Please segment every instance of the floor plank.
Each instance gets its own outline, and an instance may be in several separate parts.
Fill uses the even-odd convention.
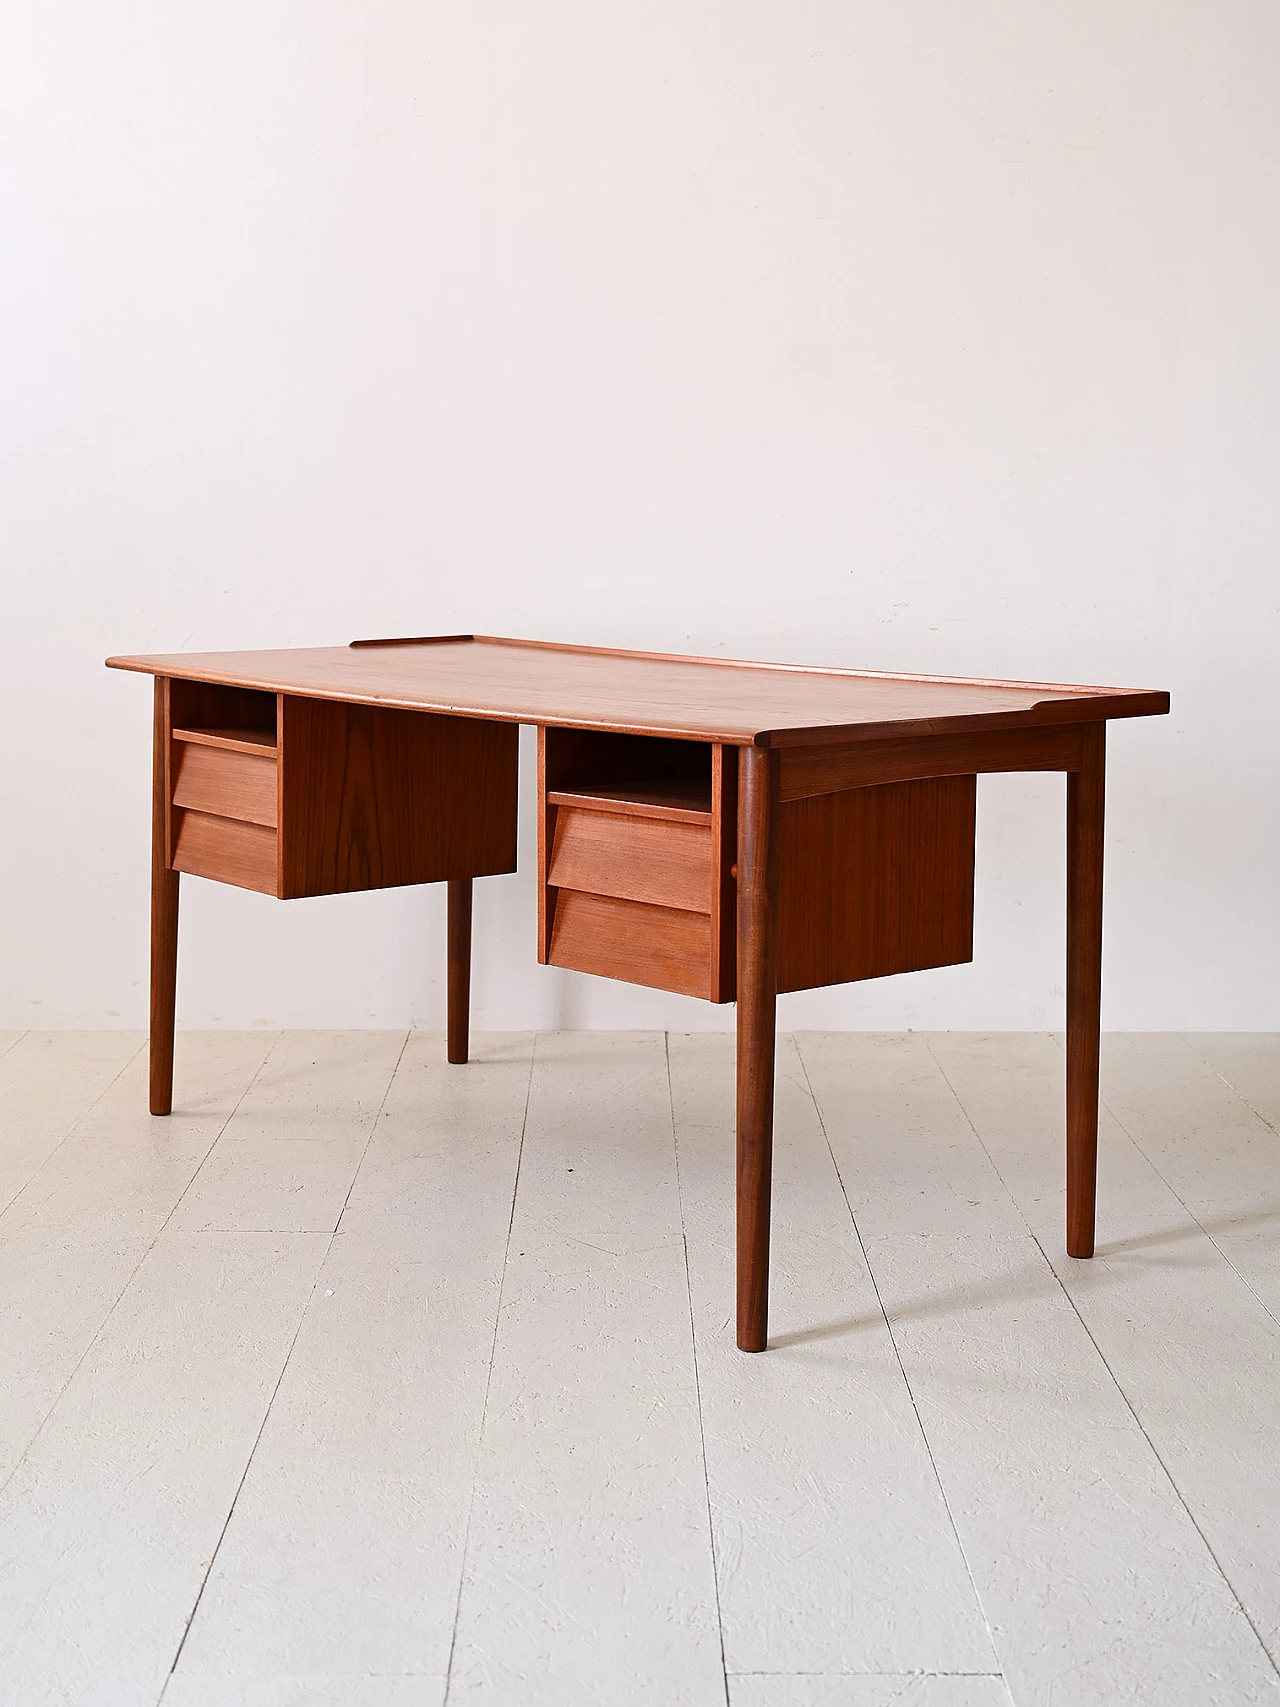
[[[702,1707],[725,1699],[664,1045],[662,1034],[561,1034],[539,1037],[465,1568],[449,1701],[527,1707],[629,1707],[633,1704]]]
[[[1104,1101],[1137,1145],[1256,1293],[1280,1323],[1280,1136],[1206,1058],[1204,1050],[1173,1034],[1112,1034],[1104,1039],[1102,1092]],[[1256,1059],[1247,1081],[1260,1100],[1265,1101],[1264,1062]],[[1242,1052],[1230,1050],[1238,1065]]]
[[[198,1169],[270,1049],[274,1036],[257,1033],[184,1033],[176,1067],[174,1114],[160,1121],[147,1113],[147,1055],[138,1052],[0,1218],[0,1342],[3,1346],[4,1379],[0,1384],[0,1481],[3,1485]]]
[[[1280,1407],[1280,1330],[1261,1304],[1114,1120],[1102,1120],[1098,1249],[1092,1262],[1073,1261],[1064,1254],[1062,1210],[1062,1056],[1050,1037],[966,1037],[954,1034],[931,1039],[932,1049],[981,1139],[1270,1654],[1280,1658],[1280,1480],[1277,1476],[1275,1419]]]
[[[865,1239],[939,1234],[973,1238],[1019,1236],[1024,1230],[1022,1219],[983,1151],[920,1034],[800,1034],[796,1040],[823,1118],[853,1215]]]
[[[1082,1707],[1110,1707],[1117,1701],[1161,1707],[1236,1707],[1277,1700],[1274,1674],[1250,1626],[1031,1239],[975,1242],[936,1235],[874,1242],[869,1252],[933,1451],[992,1625],[1003,1670],[1019,1707],[1070,1700]]]
[[[1017,1217],[1017,1210],[919,1036],[893,1039],[846,1035],[802,1039],[801,1048],[844,1178],[863,1210],[868,1256],[949,1502],[991,1625],[1004,1676],[1019,1707],[1070,1701],[1074,1707],[1237,1707],[1278,1700],[1271,1664],[1086,1331],[1019,1216],[1016,1231],[999,1232],[993,1222]],[[862,1085],[885,1083],[884,1056],[916,1058],[903,1074],[914,1108],[933,1108],[907,1135],[920,1154],[913,1166],[932,1180],[955,1179],[976,1201],[953,1202],[954,1225],[964,1227],[964,1208],[982,1208],[987,1225],[975,1233],[903,1230],[901,1206],[880,1208],[880,1158],[893,1147],[893,1105],[858,1108]],[[926,1212],[930,1222],[946,1205],[939,1201]]]
[[[137,1032],[29,1032],[0,1058],[0,1212],[13,1202],[77,1123],[145,1045],[145,1038]]]
[[[383,1673],[369,1703],[442,1700],[458,1597],[463,1547],[531,1067],[532,1037],[473,1038],[469,1065],[448,1066],[440,1037],[412,1034],[380,1117],[164,1702],[229,1701],[292,1702],[290,1678],[308,1677],[306,1701],[329,1702],[323,1678]]]
[[[268,1679],[211,1677],[176,1674],[171,1677],[163,1697],[163,1707],[443,1707],[446,1679],[415,1676],[364,1676],[316,1674]]]
[[[726,1657],[735,1700],[784,1685],[740,1683],[734,1674],[748,1672],[996,1670],[992,1646],[879,1305],[794,1044],[779,1040],[769,1353],[747,1358],[734,1345],[734,1041],[731,1035],[704,1033],[670,1038],[670,1063]]]
[[[1280,1133],[1280,1037],[1273,1033],[1222,1033],[1218,1034],[1186,1034],[1185,1041],[1204,1060],[1276,1131]]]
[[[729,1707],[1011,1707],[1010,1697],[999,1676],[909,1675],[850,1676],[817,1674],[793,1676],[772,1675],[731,1678]]]
[[[334,1231],[406,1039],[405,1032],[286,1032],[174,1214],[173,1227],[197,1231]]]
[[[0,1499],[0,1677],[5,1701],[79,1707],[134,1707],[158,1700],[328,1243],[325,1234],[195,1233],[168,1231],[157,1241]]]

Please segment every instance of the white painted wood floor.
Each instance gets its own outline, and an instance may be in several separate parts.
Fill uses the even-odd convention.
[[[173,1118],[149,1119],[138,1035],[0,1035],[0,1702],[5,1707],[837,1707],[1227,1707],[1280,1702],[1280,1038],[1115,1036],[1105,1042],[1099,1256],[1081,1264],[1062,1255],[1061,1048],[1051,1036],[805,1035],[780,1044],[771,1352],[746,1358],[732,1346],[732,1039],[721,1035],[562,1034],[479,1039],[472,1065],[446,1068],[440,1039],[422,1034],[182,1034]]]

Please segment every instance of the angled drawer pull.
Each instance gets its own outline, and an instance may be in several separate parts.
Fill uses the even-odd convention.
[[[277,894],[277,831],[252,823],[187,809],[174,811],[173,850],[172,865],[175,870],[216,880],[272,895]]]
[[[561,890],[556,902],[549,958],[550,964],[699,997],[709,997],[711,978],[711,921],[709,915],[582,892]]]
[[[707,914],[712,910],[712,837],[710,825],[665,821],[564,807],[557,812],[548,882],[561,888]]]
[[[259,751],[190,743],[175,735],[175,777],[172,800],[175,806],[272,828],[277,826],[277,767],[275,758]]]

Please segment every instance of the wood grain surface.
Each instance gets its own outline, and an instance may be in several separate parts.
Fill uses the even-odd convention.
[[[174,768],[173,805],[275,828],[278,816],[276,759],[262,752],[188,743],[174,738]]]
[[[1167,712],[1168,696],[1162,692],[914,676],[704,659],[475,637],[438,645],[427,641],[373,646],[112,657],[113,667],[294,695],[467,715],[471,717],[591,729],[663,733],[672,737],[767,745],[810,745],[904,732],[937,734],[984,727],[1029,726]]]
[[[242,753],[254,753],[274,759],[277,749],[274,727],[269,730],[222,728],[185,728],[177,727],[172,730],[173,741],[187,744],[205,746]]]
[[[169,729],[171,682],[159,676],[154,683],[153,714],[152,823],[151,853],[149,1109],[154,1116],[171,1113],[173,1073],[179,897],[180,880],[170,858],[170,750]]]
[[[752,747],[742,754],[739,781],[737,918],[736,1243],[736,1337],[739,1350],[762,1352],[767,1343],[772,1156],[774,1112],[776,994],[778,986],[780,844],[779,755]]]
[[[554,886],[711,914],[713,877],[711,826],[562,807],[558,813],[547,881]]]
[[[226,736],[228,732],[239,731],[264,743],[274,743],[277,720],[277,692],[224,684],[202,677],[199,671],[179,675],[170,683],[170,728],[174,730],[205,731],[215,736]]]
[[[669,779],[649,782],[631,787],[624,796],[616,784],[570,790],[564,789],[551,791],[547,796],[549,804],[609,812],[649,819],[656,818],[710,826],[712,811],[709,780],[705,783],[700,779]]]
[[[711,919],[711,944],[712,978],[710,999],[717,1003],[732,1002],[736,996],[737,924],[737,893],[736,870],[738,827],[738,784],[739,750],[730,744],[713,747],[712,799],[713,901]]]
[[[781,799],[785,801],[846,789],[931,777],[1026,771],[1073,771],[1081,768],[1088,724],[907,737],[782,750]]]
[[[447,886],[447,1021],[446,1054],[450,1064],[465,1064],[469,1056],[469,1014],[473,899],[472,878],[449,879]]]
[[[926,780],[824,794],[786,803],[779,808],[780,847],[778,989],[790,991],[963,962],[972,959],[976,779],[972,776]]]
[[[278,892],[277,853],[277,832],[256,824],[179,808],[173,813],[173,869],[275,896]]]
[[[515,870],[517,731],[511,727],[466,718],[429,716],[380,707],[363,707],[285,695],[281,705],[281,896],[290,898],[472,877]]]
[[[648,796],[657,796],[655,803],[675,809],[709,810],[712,760],[710,743],[642,734],[620,733],[610,729],[548,728],[545,739],[548,791],[579,794],[587,798],[597,795],[627,797],[643,804]]]
[[[551,927],[548,962],[555,965],[693,996],[710,996],[710,922],[709,915],[570,890],[558,891]]]
[[[1067,964],[1066,1089],[1067,1251],[1072,1257],[1090,1258],[1094,1251],[1100,1045],[1106,725],[1101,722],[1089,728],[1084,767],[1067,778]]]

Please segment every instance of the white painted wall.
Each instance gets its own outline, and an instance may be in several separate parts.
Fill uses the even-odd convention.
[[[1280,1028],[1276,721],[1280,246],[1280,11],[1268,0],[1001,0],[992,4],[810,0],[460,4],[56,1],[4,8],[0,50],[0,327],[4,804],[0,1025],[139,1025],[145,998],[150,683],[101,670],[106,652],[341,642],[356,635],[470,629],[790,660],[1169,687],[1174,715],[1113,729],[1106,1023],[1115,1027]],[[182,1024],[439,1025],[444,897],[438,889],[282,905],[188,879],[185,887],[179,1011]],[[981,784],[977,961],[969,967],[786,999],[784,1024],[1042,1028],[1062,1019],[1062,784],[1044,777]],[[520,875],[479,885],[476,1007],[482,1025],[726,1024],[733,1012],[536,968],[528,842]]]

